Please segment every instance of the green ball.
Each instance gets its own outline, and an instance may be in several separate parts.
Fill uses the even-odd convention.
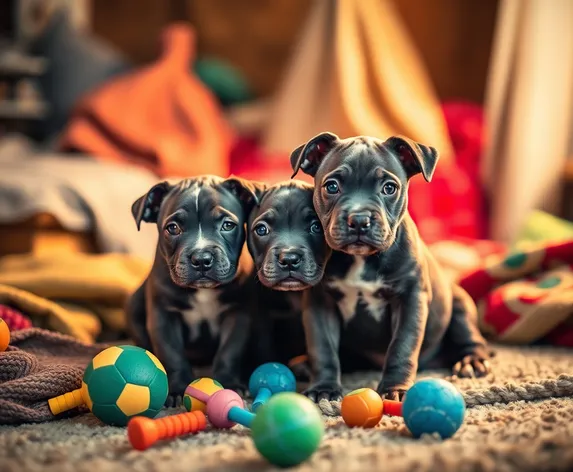
[[[155,417],[163,406],[168,394],[168,382],[166,372],[159,360],[150,351],[134,346],[124,345],[110,347],[96,355],[88,365],[85,371],[82,383],[82,394],[87,406],[98,419],[107,424],[119,426],[125,426],[131,417],[138,416]]]
[[[305,396],[292,392],[280,392],[271,397],[268,402],[259,408],[251,426],[252,435],[255,446],[261,455],[267,459],[271,464],[281,467],[289,467],[297,465],[309,458],[319,446],[324,433],[324,426],[321,416],[316,405]]]

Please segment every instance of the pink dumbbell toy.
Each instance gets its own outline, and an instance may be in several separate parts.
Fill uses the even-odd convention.
[[[217,428],[227,429],[232,427],[236,424],[240,424],[246,427],[250,427],[255,415],[244,408],[244,403],[241,397],[233,390],[225,389],[217,391],[211,395],[189,385],[184,393],[206,404],[206,414],[211,424]]]

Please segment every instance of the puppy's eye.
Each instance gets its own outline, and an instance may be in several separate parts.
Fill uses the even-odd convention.
[[[333,195],[339,193],[339,185],[336,181],[332,180],[328,180],[324,185],[324,187],[327,193]]]
[[[319,234],[323,231],[319,222],[313,222],[310,228],[310,232],[315,234]]]
[[[265,224],[261,223],[257,225],[256,225],[254,229],[254,232],[259,236],[264,236],[268,234],[269,233],[269,229],[268,228]]]
[[[182,232],[181,228],[175,223],[170,223],[165,227],[165,231],[171,235],[175,236],[181,234]]]
[[[395,183],[391,182],[387,182],[383,185],[382,192],[383,194],[387,195],[391,195],[395,194],[397,190],[397,186]]]
[[[222,226],[221,230],[227,232],[231,231],[237,227],[237,224],[231,221],[227,220],[228,221],[224,221]]]

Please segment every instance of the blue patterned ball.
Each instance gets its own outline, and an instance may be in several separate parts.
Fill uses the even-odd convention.
[[[288,391],[292,392],[296,390],[296,380],[294,375],[290,369],[285,365],[274,362],[271,362],[260,365],[252,374],[249,381],[249,390],[252,395],[256,395],[261,388],[268,388],[273,394]]]
[[[441,379],[425,379],[415,383],[406,393],[403,403],[402,412],[407,427],[414,437],[418,438],[425,433],[429,434],[438,433],[443,440],[453,436],[463,423],[466,409],[464,399],[459,390],[450,383]]]

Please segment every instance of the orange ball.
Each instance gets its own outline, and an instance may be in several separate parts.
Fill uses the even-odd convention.
[[[341,406],[341,414],[345,423],[351,427],[373,428],[379,423],[383,413],[383,401],[379,394],[370,388],[360,388],[349,393],[343,398]]]
[[[10,342],[10,331],[6,322],[0,318],[0,352],[5,351],[7,348]]]

